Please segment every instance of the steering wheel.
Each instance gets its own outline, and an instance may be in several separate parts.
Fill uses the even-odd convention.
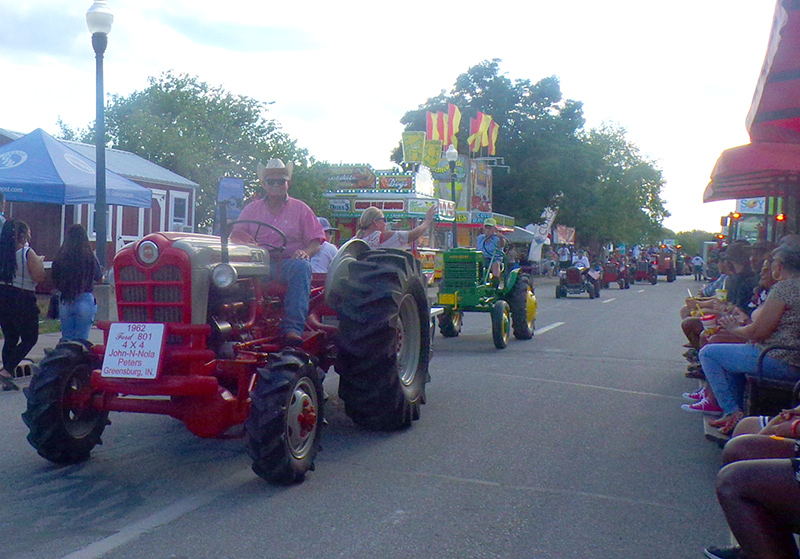
[[[225,229],[224,238],[226,244],[234,225],[242,223],[254,224],[258,226],[255,235],[253,235],[255,241],[258,243],[258,236],[261,226],[269,228],[278,233],[282,240],[282,244],[278,246],[267,243],[262,244],[269,252],[281,252],[285,251],[288,243],[285,233],[273,225],[263,222],[255,220],[235,220],[228,223]]]

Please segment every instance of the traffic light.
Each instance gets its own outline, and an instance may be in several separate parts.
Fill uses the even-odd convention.
[[[786,220],[786,218],[785,214],[781,213],[782,214],[778,214],[775,216],[775,220],[779,222],[782,222]]]

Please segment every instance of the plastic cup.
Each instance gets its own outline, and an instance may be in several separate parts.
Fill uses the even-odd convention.
[[[718,289],[716,290],[715,291],[716,297],[719,301],[724,303],[727,302],[728,296],[727,290],[722,289]]]
[[[704,330],[712,330],[716,329],[717,325],[717,320],[715,315],[711,314],[708,314],[701,317],[701,322],[703,326]]]

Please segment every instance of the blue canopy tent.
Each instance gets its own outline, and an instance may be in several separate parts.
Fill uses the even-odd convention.
[[[41,129],[36,130],[0,148],[0,189],[4,194],[7,201],[32,202],[66,205],[91,204],[96,203],[96,185],[95,162],[67,147]],[[111,205],[150,208],[152,203],[152,194],[150,190],[113,172],[106,170],[107,204]]]

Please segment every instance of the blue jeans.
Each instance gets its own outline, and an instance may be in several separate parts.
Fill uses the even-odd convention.
[[[308,313],[312,273],[310,262],[304,259],[285,259],[280,262],[280,273],[278,277],[279,281],[287,286],[287,290],[284,302],[284,316],[281,322],[281,330],[285,333],[292,332],[302,335],[305,329],[305,324]]]
[[[61,300],[59,306],[59,317],[61,322],[62,340],[88,340],[90,330],[95,318],[97,310],[97,305],[94,296],[91,292],[85,292],[76,297],[76,299],[72,301]]]
[[[749,343],[741,344],[727,344],[720,343],[705,345],[699,352],[699,358],[702,369],[712,389],[718,403],[726,415],[733,412],[742,410],[745,379],[745,373],[756,373],[758,357],[761,351],[754,345]],[[779,379],[795,379],[800,378],[800,370],[781,360],[768,356],[763,361],[762,375],[766,378]]]

